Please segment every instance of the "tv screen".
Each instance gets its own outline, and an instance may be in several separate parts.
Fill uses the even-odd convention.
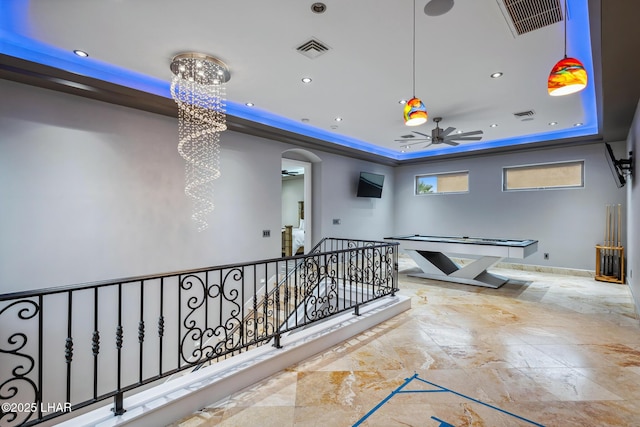
[[[619,162],[616,160],[615,156],[611,147],[608,143],[605,143],[606,149],[606,154],[605,154],[615,182],[618,188],[624,187],[626,180],[619,166]]]
[[[365,172],[361,172],[358,184],[357,193],[357,197],[381,198],[384,180],[384,175],[377,174]]]

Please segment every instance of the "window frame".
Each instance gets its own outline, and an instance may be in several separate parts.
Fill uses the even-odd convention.
[[[423,196],[440,195],[463,194],[468,194],[470,190],[469,189],[470,185],[469,177],[470,179],[470,174],[469,170],[460,170],[456,171],[438,172],[414,175],[414,196]],[[419,178],[426,177],[434,177],[450,175],[459,175],[462,174],[466,174],[467,178],[467,190],[463,191],[454,191],[438,192],[422,193],[418,193],[418,182]]]
[[[520,165],[506,166],[502,166],[502,192],[527,191],[554,190],[579,189],[585,189],[585,162],[584,158],[579,160],[570,160],[551,162],[546,162]],[[507,188],[508,184],[507,179],[507,173],[509,170],[541,168],[547,166],[557,166],[560,165],[581,165],[581,183],[577,185],[540,186],[532,187],[512,188],[512,189]]]

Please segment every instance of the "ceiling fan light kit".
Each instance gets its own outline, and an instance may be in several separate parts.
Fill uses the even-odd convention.
[[[564,15],[564,58],[555,64],[550,73],[548,79],[548,93],[552,96],[562,96],[578,92],[582,90],[587,86],[588,76],[583,64],[578,59],[567,56],[567,28],[566,30],[568,14],[567,5],[567,0],[565,0]]]

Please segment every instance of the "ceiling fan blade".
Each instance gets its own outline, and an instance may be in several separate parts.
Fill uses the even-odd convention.
[[[483,131],[482,130],[479,130],[475,131],[465,132],[458,134],[454,135],[457,137],[462,137],[474,135],[482,135],[483,133]]]
[[[426,148],[432,145],[433,143],[434,142],[430,142],[430,143],[426,145],[423,147],[421,148]]]
[[[444,140],[443,142],[446,144],[453,146],[455,146],[459,145],[459,143],[451,140]]]
[[[455,130],[457,128],[451,127],[449,127],[447,128],[441,132],[441,136],[444,137],[445,137]]]
[[[412,131],[415,133],[423,136],[430,139],[431,137],[432,136],[416,131]]]
[[[464,137],[455,136],[447,139],[448,141],[452,140],[461,141],[478,141],[482,140],[482,137],[468,137],[462,136]]]
[[[404,146],[410,146],[423,143],[427,141],[423,139],[420,140],[411,142],[412,143],[403,143]],[[405,141],[401,141],[399,142],[403,142]]]

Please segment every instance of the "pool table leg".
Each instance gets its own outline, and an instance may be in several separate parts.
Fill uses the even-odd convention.
[[[503,257],[489,256],[484,256],[466,265],[461,267],[444,254],[440,252],[410,250],[406,250],[407,254],[415,261],[418,266],[422,269],[423,273],[411,274],[413,276],[480,286],[493,288],[497,288],[501,286],[509,280],[508,278],[493,274],[485,271],[490,267],[500,261]]]

